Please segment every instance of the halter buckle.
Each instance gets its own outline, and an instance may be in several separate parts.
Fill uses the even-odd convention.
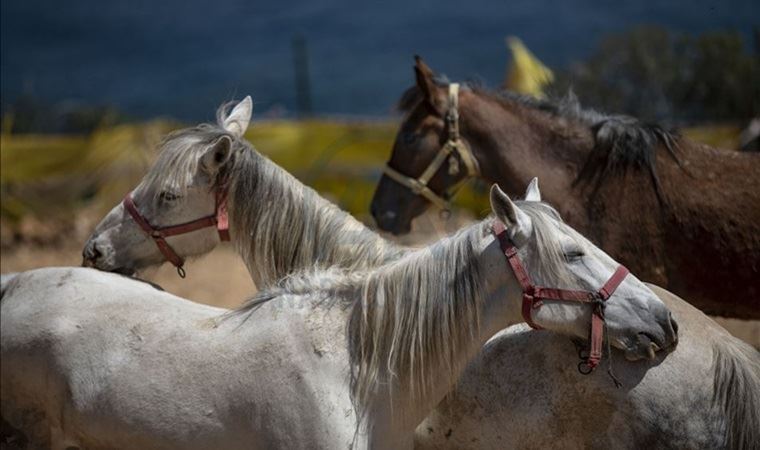
[[[543,304],[542,299],[535,297],[534,291],[532,290],[523,293],[523,302],[528,302],[533,310],[540,308]]]
[[[593,314],[595,314],[603,320],[605,319],[604,313],[606,306],[606,302],[602,296],[597,293],[593,293],[591,297],[591,303],[593,310]]]

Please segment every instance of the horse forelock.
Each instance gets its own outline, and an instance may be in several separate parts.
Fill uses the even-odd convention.
[[[548,204],[540,202],[516,201],[517,206],[531,218],[533,236],[528,243],[529,251],[534,252],[535,256],[528,265],[527,269],[531,274],[532,279],[536,283],[569,289],[583,288],[569,270],[563,247],[557,237],[558,229],[562,229],[582,249],[588,249],[589,243],[577,232],[565,224],[557,211]]]
[[[199,169],[201,157],[211,146],[224,136],[231,140],[233,154],[237,154],[254,149],[248,142],[229,133],[218,125],[210,124],[201,124],[194,127],[186,128],[175,131],[167,135],[160,145],[158,157],[153,165],[142,181],[141,186],[146,190],[148,195],[155,197],[165,190],[170,190],[177,195],[183,195],[192,184],[193,178]]]

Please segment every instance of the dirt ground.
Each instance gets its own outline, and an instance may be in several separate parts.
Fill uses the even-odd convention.
[[[166,290],[180,296],[191,300],[216,306],[231,308],[236,306],[257,291],[242,262],[234,251],[228,244],[224,244],[209,254],[186,264],[187,277],[181,280],[174,268],[167,264],[142,274],[141,276],[160,285]],[[0,254],[0,269],[2,273],[19,271],[48,266],[78,266],[81,262],[81,245],[68,244],[54,248],[29,245],[3,250]],[[715,318],[716,321],[737,337],[760,349],[760,321],[747,321],[731,319]],[[446,226],[436,224],[431,227],[424,227],[427,231],[423,233],[418,231],[397,241],[406,245],[414,244],[418,245],[459,227],[466,218],[449,222]]]

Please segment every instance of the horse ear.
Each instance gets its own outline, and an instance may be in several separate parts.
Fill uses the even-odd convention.
[[[415,74],[417,86],[421,91],[426,101],[438,114],[443,115],[445,111],[445,95],[437,85],[434,79],[435,75],[430,67],[424,62],[420,56],[415,55]]]
[[[518,206],[513,203],[506,193],[503,192],[497,184],[493,184],[490,191],[490,200],[492,209],[497,218],[505,225],[509,237],[515,245],[520,246],[525,243],[532,231],[532,222],[529,216],[522,211]]]
[[[236,137],[242,137],[249,125],[252,114],[252,100],[250,96],[247,96],[233,108],[228,117],[224,120],[223,127],[226,130]]]
[[[213,178],[219,172],[220,168],[228,162],[232,153],[232,140],[227,136],[223,136],[208,148],[201,158],[201,166],[205,172]]]
[[[525,201],[537,202],[541,202],[541,194],[539,188],[538,182],[538,178],[534,177],[530,182],[528,186],[524,197]]]

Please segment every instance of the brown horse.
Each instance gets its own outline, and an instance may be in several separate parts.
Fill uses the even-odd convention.
[[[557,102],[536,100],[511,93],[493,93],[469,85],[461,89],[452,115],[452,91],[418,57],[415,69],[417,83],[402,96],[399,106],[406,114],[398,132],[386,173],[380,181],[370,208],[380,228],[398,234],[409,232],[412,220],[430,207],[432,197],[447,197],[449,190],[473,172],[461,169],[469,159],[475,159],[479,178],[497,183],[513,195],[534,176],[542,178],[544,198],[558,208],[568,222],[645,280],[663,286],[690,300],[706,313],[730,317],[760,319],[760,155],[718,150],[694,143],[656,125],[643,123],[630,117],[606,115],[581,108],[573,94]],[[439,165],[426,184],[429,192],[409,181],[423,173],[443,147],[450,147],[453,138],[459,151],[447,152],[448,163]]]

